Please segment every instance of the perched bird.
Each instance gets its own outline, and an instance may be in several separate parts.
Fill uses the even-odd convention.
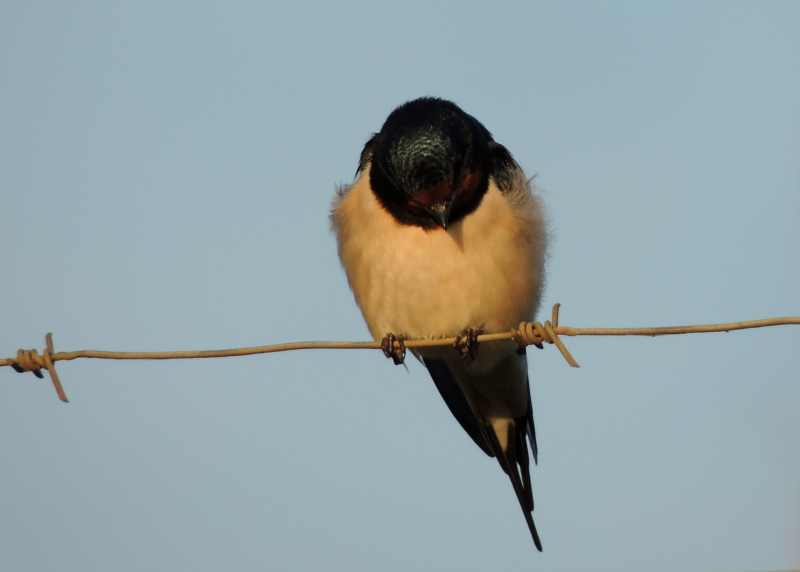
[[[339,190],[334,200],[331,217],[340,256],[348,281],[373,337],[383,341],[384,351],[399,364],[405,355],[403,339],[459,336],[455,347],[423,349],[415,353],[428,370],[447,406],[466,432],[487,455],[495,457],[511,481],[535,545],[541,551],[541,542],[531,514],[534,508],[527,446],[529,442],[534,461],[538,461],[526,356],[513,342],[485,344],[478,353],[477,336],[480,332],[508,330],[534,318],[542,290],[546,236],[541,206],[523,172],[507,149],[495,141],[484,125],[450,101],[429,97],[412,100],[396,108],[363,147],[354,183]]]

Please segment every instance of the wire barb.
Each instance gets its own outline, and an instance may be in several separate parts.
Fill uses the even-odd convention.
[[[560,338],[558,332],[558,327],[560,304],[556,302],[552,309],[551,320],[545,321],[543,325],[541,322],[521,322],[517,328],[513,333],[513,339],[523,348],[529,345],[534,345],[540,349],[543,349],[543,343],[547,343],[555,345],[569,365],[576,368],[581,367],[566,346]]]
[[[52,333],[47,333],[45,340],[45,347],[40,355],[36,349],[19,349],[11,364],[14,370],[19,373],[32,372],[37,378],[41,379],[45,378],[40,369],[46,369],[48,372],[57,395],[62,402],[68,403],[69,401],[64,390],[54,364],[54,356],[55,354]]]

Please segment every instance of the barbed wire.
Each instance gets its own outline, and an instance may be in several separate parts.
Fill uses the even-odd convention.
[[[226,349],[189,351],[139,352],[84,350],[55,353],[52,334],[45,335],[45,346],[41,353],[34,349],[19,349],[15,357],[0,359],[0,367],[9,366],[19,373],[32,372],[37,378],[44,378],[42,370],[46,368],[59,399],[64,402],[68,400],[54,364],[59,361],[69,361],[82,358],[119,360],[161,360],[233,357],[310,349],[375,349],[386,350],[384,343],[380,341],[305,341]],[[559,336],[655,336],[701,333],[715,333],[783,325],[800,325],[800,316],[792,316],[712,324],[648,327],[572,327],[559,325],[560,303],[552,307],[551,319],[544,322],[523,322],[515,329],[503,332],[481,334],[477,336],[478,343],[506,341],[513,341],[521,347],[532,345],[542,349],[545,343],[555,345],[570,366],[581,367]],[[408,340],[394,339],[394,349],[442,347],[457,344],[458,337]]]

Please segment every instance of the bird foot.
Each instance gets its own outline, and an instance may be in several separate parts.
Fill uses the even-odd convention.
[[[463,360],[470,361],[470,362],[475,360],[477,356],[479,344],[477,337],[481,334],[484,333],[482,328],[466,328],[461,334],[457,336],[453,346],[459,353]]]
[[[392,359],[395,365],[400,365],[404,363],[406,353],[406,349],[403,337],[390,333],[381,340],[381,347],[385,356]]]

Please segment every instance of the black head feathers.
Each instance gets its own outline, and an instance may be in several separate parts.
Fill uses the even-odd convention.
[[[517,167],[507,150],[493,141],[491,134],[478,120],[463,111],[452,102],[435,98],[421,98],[406,103],[397,108],[389,115],[380,131],[367,142],[361,155],[358,169],[363,169],[370,163],[370,187],[386,209],[400,222],[420,226],[427,229],[445,228],[476,209],[487,189],[489,177],[499,168],[505,171]]]

